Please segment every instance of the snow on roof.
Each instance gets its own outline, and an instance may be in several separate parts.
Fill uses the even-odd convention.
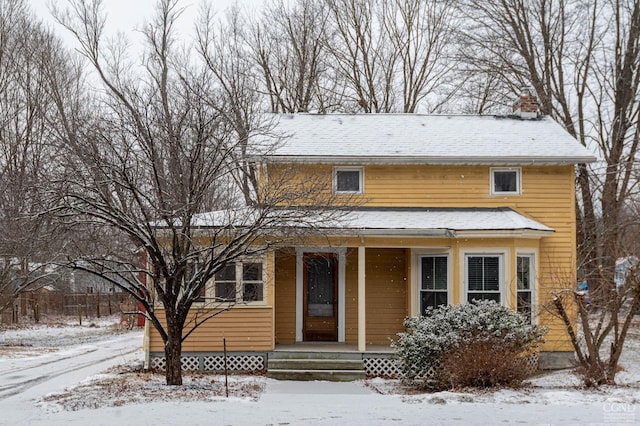
[[[319,214],[319,220],[314,223],[313,229],[318,229],[329,234],[355,233],[365,235],[399,235],[451,237],[479,233],[488,236],[494,234],[525,235],[539,237],[551,234],[554,230],[547,226],[524,216],[509,208],[406,208],[362,207],[347,211],[341,216],[324,222]],[[230,216],[225,212],[209,212],[194,217],[194,226],[202,228],[227,226]],[[246,215],[234,216],[233,226],[249,226],[247,219],[253,216],[248,210]],[[289,226],[305,228],[305,224],[293,223]],[[270,212],[275,215],[279,215],[287,209]],[[310,217],[309,222],[315,222]]]
[[[343,218],[344,228],[363,232],[369,234],[385,233],[418,234],[453,236],[467,232],[489,231],[494,232],[516,231],[520,232],[527,231],[541,232],[545,234],[552,233],[553,229],[520,214],[509,208],[398,208],[362,208],[350,212]]]
[[[547,117],[529,120],[508,116],[389,114],[284,114],[277,116],[275,132],[284,136],[285,140],[268,155],[270,162],[312,162],[393,163],[416,162],[432,164],[570,164],[595,161],[594,155],[566,132],[558,123]]]

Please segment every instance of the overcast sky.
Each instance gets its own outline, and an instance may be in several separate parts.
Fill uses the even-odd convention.
[[[135,29],[140,27],[153,13],[154,7],[159,0],[103,0],[103,4],[108,17],[105,31],[107,35],[113,36],[118,32],[123,32],[132,42],[136,37]],[[236,2],[233,0],[181,0],[179,5],[186,8],[179,21],[179,32],[186,34],[193,35],[193,26],[201,2],[207,1],[213,4],[216,11],[220,12]],[[71,47],[75,47],[75,41],[71,35],[54,21],[49,10],[49,6],[52,1],[60,7],[64,6],[66,0],[29,0],[34,11],[48,24],[52,26]],[[265,2],[265,0],[238,0],[237,2],[241,5],[253,8],[257,8]]]

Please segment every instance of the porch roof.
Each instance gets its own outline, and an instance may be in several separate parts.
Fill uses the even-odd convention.
[[[517,235],[542,237],[553,233],[554,229],[524,216],[509,208],[362,208],[349,211],[342,220],[342,229],[350,231],[363,235],[401,235],[424,236],[441,236],[448,237],[480,235],[485,236]]]
[[[316,232],[332,235],[420,236],[431,237],[497,237],[504,236],[541,237],[548,236],[555,230],[532,219],[528,218],[508,207],[490,208],[410,208],[360,207],[337,213],[329,220],[322,220],[322,214],[318,214],[319,219],[315,220],[309,216],[308,220],[303,223],[291,223],[291,227],[303,229],[307,227]],[[194,217],[194,225],[201,228],[214,228],[227,226],[232,222],[234,226],[247,226],[252,216],[251,208],[243,209],[244,214],[236,215],[231,220],[228,212],[208,212]],[[286,214],[287,208],[271,211],[273,215]],[[269,232],[265,228],[263,232]]]

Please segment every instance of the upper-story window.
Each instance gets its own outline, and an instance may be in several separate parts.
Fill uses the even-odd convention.
[[[521,192],[521,168],[491,168],[491,195],[519,195]]]
[[[334,168],[334,192],[337,193],[354,194],[363,193],[363,169],[360,167],[342,167],[338,168]]]

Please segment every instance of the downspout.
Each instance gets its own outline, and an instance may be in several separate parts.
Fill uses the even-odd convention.
[[[144,360],[144,370],[150,370],[150,325],[148,320],[145,320],[144,332],[143,343],[143,348],[145,357]]]

